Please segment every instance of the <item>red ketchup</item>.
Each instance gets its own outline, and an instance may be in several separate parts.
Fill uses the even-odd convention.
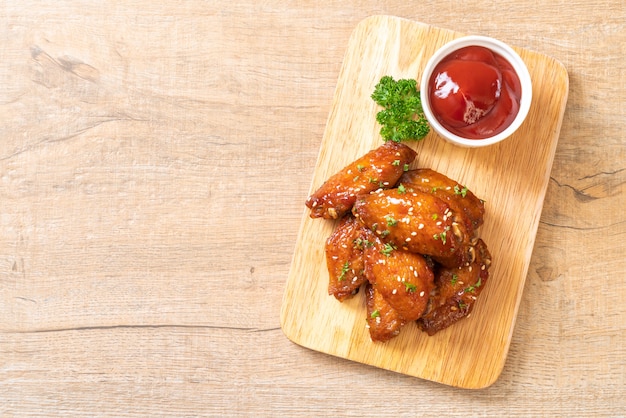
[[[470,46],[458,50],[445,57],[435,68],[429,82],[429,97],[432,111],[444,128],[461,137],[472,139],[480,139],[493,136],[505,130],[513,121],[518,113],[521,95],[521,84],[519,78],[510,63],[500,55],[484,47]]]

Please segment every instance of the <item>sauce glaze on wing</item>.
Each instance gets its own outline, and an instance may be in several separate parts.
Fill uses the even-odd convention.
[[[469,236],[463,223],[455,221],[456,216],[447,203],[432,194],[418,191],[409,191],[396,188],[387,190],[378,190],[367,195],[361,195],[357,200],[353,209],[356,218],[385,241],[393,244],[399,248],[411,252],[430,256],[447,266],[460,266],[466,261],[469,244]]]
[[[450,205],[451,209],[461,217],[470,236],[473,236],[476,230],[483,224],[483,220],[485,209],[483,201],[475,196],[468,188],[442,174],[431,169],[421,168],[405,172],[397,182],[408,188],[435,195]]]
[[[434,287],[434,275],[430,266],[426,259],[421,255],[393,248],[392,244],[383,242],[370,231],[367,238],[370,245],[364,247],[365,267],[365,275],[368,281],[393,309],[406,321],[412,321],[418,319],[425,311],[430,294]]]
[[[406,322],[398,313],[371,284],[367,283],[365,290],[367,313],[366,319],[372,341],[384,342],[389,340],[398,335]]]
[[[479,238],[474,247],[475,251],[474,260],[459,268],[440,268],[437,272],[435,278],[435,289],[431,294],[426,312],[417,322],[418,326],[431,336],[441,330],[446,328],[470,314],[478,297],[489,277],[489,268],[491,264],[491,257],[486,244]]]
[[[365,235],[365,231],[362,225],[355,220],[350,214],[342,219],[333,232],[327,240],[325,248],[326,261],[329,274],[329,282],[328,291],[329,295],[335,296],[339,301],[343,301],[355,295],[358,291],[360,287],[365,281],[364,269],[363,246]]]
[[[338,219],[350,211],[359,194],[368,193],[376,189],[393,187],[404,171],[406,165],[410,164],[416,158],[416,152],[406,145],[389,141],[353,162],[329,178],[320,188],[307,198],[305,205],[311,209],[310,217],[314,218]]]

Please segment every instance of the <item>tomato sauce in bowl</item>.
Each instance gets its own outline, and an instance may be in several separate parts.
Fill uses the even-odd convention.
[[[435,53],[427,65],[420,88],[420,92],[425,115],[436,132],[448,140],[460,145],[473,147],[486,145],[497,142],[511,135],[523,121],[529,109],[532,90],[529,73],[520,57],[508,46],[492,38],[473,36],[458,39],[447,44]]]
[[[429,87],[430,104],[433,112],[439,121],[447,130],[465,138],[480,139],[489,137],[501,132],[512,123],[519,110],[521,91],[520,81],[511,64],[501,56],[484,47],[478,46],[468,46],[460,49],[445,57],[435,68],[431,76]]]

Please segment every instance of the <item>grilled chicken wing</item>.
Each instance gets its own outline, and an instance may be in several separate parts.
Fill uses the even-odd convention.
[[[454,212],[460,215],[470,236],[474,235],[475,230],[483,224],[483,218],[485,210],[483,201],[475,196],[470,190],[446,176],[431,169],[416,169],[408,171],[402,175],[398,182],[407,188],[433,194],[446,202]]]
[[[359,196],[353,209],[353,213],[360,221],[384,240],[401,249],[411,252],[431,256],[437,261],[447,266],[460,266],[468,259],[469,236],[463,224],[454,220],[456,216],[448,204],[433,194],[396,188],[397,189],[381,190],[365,195]]]
[[[404,144],[389,141],[378,148],[371,151],[342,169],[331,177],[304,202],[311,210],[310,216],[313,218],[338,219],[351,210],[358,194],[367,193],[377,189],[393,187],[403,172],[406,165],[410,164],[416,158],[416,152]]]
[[[368,325],[370,336],[373,341],[386,342],[399,334],[401,329],[406,322],[396,311],[371,284],[367,283],[365,289],[367,312],[366,320]]]
[[[355,295],[358,291],[361,285],[365,282],[363,250],[365,231],[362,225],[355,220],[350,214],[341,220],[339,224],[327,240],[325,248],[326,261],[329,274],[329,282],[328,291],[330,295],[334,295],[339,301],[343,301]]]
[[[446,328],[470,314],[477,299],[489,277],[488,269],[491,264],[491,256],[484,242],[480,238],[474,247],[475,253],[473,261],[459,268],[443,268],[438,271],[435,278],[435,290],[431,295],[426,313],[417,321],[418,326],[429,335],[433,335],[439,331]]]
[[[430,293],[434,286],[434,276],[431,268],[427,261],[422,255],[396,249],[389,243],[384,243],[368,230],[368,245],[364,247],[365,275],[374,288],[397,313],[402,318],[407,321],[417,320],[425,311]]]

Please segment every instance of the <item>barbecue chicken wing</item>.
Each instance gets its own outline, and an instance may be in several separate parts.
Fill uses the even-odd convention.
[[[365,231],[362,225],[355,220],[350,214],[342,219],[336,228],[327,240],[325,248],[326,261],[329,274],[329,282],[328,291],[330,295],[334,295],[339,301],[343,301],[355,295],[358,291],[361,285],[365,282],[364,267],[363,248],[365,240]]]
[[[459,268],[442,268],[437,271],[435,279],[435,290],[431,294],[426,312],[417,322],[418,326],[431,336],[441,330],[446,328],[470,314],[477,299],[489,277],[489,268],[491,264],[491,256],[484,242],[480,238],[474,247],[475,254],[472,261]]]
[[[331,177],[305,201],[306,206],[311,209],[310,217],[315,218],[338,219],[350,211],[359,194],[367,193],[380,188],[389,188],[393,187],[408,165],[416,158],[416,152],[405,145],[390,141],[371,151],[342,169]]]
[[[466,230],[464,222],[457,222],[458,217],[446,202],[430,193],[396,188],[397,189],[381,190],[365,195],[359,196],[353,209],[356,218],[385,241],[394,245],[398,248],[411,252],[430,256],[438,262],[450,267],[463,265],[469,257],[469,236]]]
[[[464,186],[442,174],[430,169],[417,169],[406,171],[397,182],[407,188],[433,194],[446,202],[455,213],[463,215],[461,217],[470,236],[474,236],[475,231],[483,224],[483,218],[485,210],[483,201],[475,196],[471,191]]]

